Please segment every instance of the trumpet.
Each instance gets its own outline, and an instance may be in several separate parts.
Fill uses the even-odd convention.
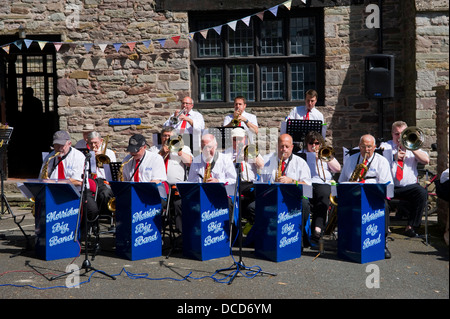
[[[399,142],[402,145],[407,149],[413,151],[418,149],[423,145],[424,141],[424,134],[422,130],[418,128],[413,126],[414,127],[408,127],[403,130],[401,134]]]
[[[238,127],[240,123],[239,117],[241,114],[241,112],[240,111],[236,111],[234,114],[234,116],[231,122],[232,126],[234,127]]]
[[[110,158],[105,154],[106,152],[107,147],[109,139],[109,136],[107,136],[106,139],[106,141],[103,141],[101,147],[100,146],[101,152],[101,153],[96,155],[95,157],[96,161],[96,166],[99,168],[103,168],[103,165],[108,164],[110,164]]]
[[[181,115],[185,115],[186,113],[186,109],[184,108],[175,116],[170,117],[170,119],[169,120],[172,125],[174,125],[178,124],[179,120],[179,118]]]
[[[359,182],[363,180],[367,172],[368,168],[364,163],[366,161],[368,154],[369,153],[365,153],[363,163],[357,164],[349,180],[351,182]]]

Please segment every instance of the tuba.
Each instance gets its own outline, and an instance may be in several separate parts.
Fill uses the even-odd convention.
[[[351,182],[358,182],[363,180],[366,174],[368,169],[367,165],[361,163],[357,165],[356,166],[349,180]],[[363,163],[367,158],[368,153],[365,153]]]
[[[95,156],[96,160],[96,166],[99,168],[103,168],[103,165],[106,164],[110,164],[110,158],[105,154],[106,152],[107,147],[109,138],[109,136],[106,137],[106,142],[103,142],[101,148],[101,153]]]
[[[40,174],[40,179],[47,179],[49,178],[48,173],[48,167],[50,160],[58,156],[59,156],[60,152],[56,152],[54,155],[49,157],[42,169],[41,176]]]
[[[424,141],[424,134],[421,129],[420,129],[416,127],[407,127],[402,131],[399,142],[402,145],[407,149],[413,151],[418,149],[423,145]]]

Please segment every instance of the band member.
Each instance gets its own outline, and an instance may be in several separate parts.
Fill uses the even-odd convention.
[[[343,168],[339,179],[339,183],[350,181],[354,182],[377,183],[385,184],[389,183],[393,183],[392,175],[391,175],[389,163],[386,158],[376,152],[375,153],[376,146],[375,138],[369,134],[361,136],[359,146],[360,152],[352,155],[344,162]],[[389,214],[385,213],[385,233],[386,239],[388,234]],[[385,258],[387,259],[391,258],[391,254],[387,246],[387,241],[385,241]],[[361,164],[366,166],[357,166]],[[358,167],[362,167],[362,169],[358,169]]]
[[[161,155],[164,161],[168,181],[169,185],[174,185],[179,182],[185,181],[187,177],[187,172],[192,162],[193,156],[190,148],[184,144],[182,140],[178,140],[178,136],[173,128],[169,127],[163,127],[160,134],[161,138],[161,145],[155,145],[149,148],[151,152]]]
[[[239,193],[241,216],[247,219],[250,224],[253,224],[254,220],[254,211],[249,206],[255,199],[253,183],[259,179],[258,171],[264,166],[264,161],[262,156],[258,152],[255,145],[249,145],[248,142],[246,132],[243,127],[236,127],[231,132],[233,146],[229,149],[225,150],[226,155],[230,156],[240,176]]]
[[[199,131],[199,132],[205,128],[205,124],[203,116],[198,111],[193,110],[194,104],[192,98],[188,97],[184,97],[181,103],[181,109],[174,112],[171,116],[162,126],[169,126],[173,128],[178,132],[182,134],[186,133],[193,134],[194,130]]]
[[[167,181],[167,176],[163,159],[158,155],[147,150],[147,143],[145,137],[140,134],[136,134],[130,137],[127,150],[130,154],[125,157],[123,161],[123,175],[124,181],[145,182],[150,182],[159,183]]]
[[[94,126],[91,124],[85,124],[82,129],[83,138],[78,141],[77,142],[74,147],[79,150],[83,150],[87,149],[89,150],[88,140],[87,138],[90,133],[94,131]]]
[[[66,131],[56,131],[53,136],[53,146],[54,150],[45,157],[40,172],[40,178],[57,179],[67,179],[81,191],[83,184],[84,173],[86,158],[84,154],[72,146],[70,134]],[[94,197],[94,192],[89,187],[87,183],[84,195],[87,212],[90,220],[93,220],[98,214],[98,209]]]
[[[217,183],[223,183],[234,184],[236,181],[236,172],[234,168],[234,165],[230,157],[217,151],[217,142],[213,134],[205,134],[201,140],[201,145],[202,153],[193,159],[190,169],[188,179],[189,182],[199,183],[204,182],[208,183],[212,182]]]
[[[323,115],[315,106],[317,102],[318,97],[318,93],[314,90],[310,89],[305,94],[305,106],[298,106],[292,109],[286,119],[290,119],[313,120],[321,120],[324,124],[324,119]]]
[[[257,134],[258,132],[258,125],[256,116],[245,111],[246,107],[246,100],[243,96],[239,96],[234,99],[234,113],[226,116],[223,123],[223,127],[232,127],[239,126],[243,127],[246,131],[250,130],[252,133]]]
[[[91,170],[91,175],[89,180],[91,190],[95,189],[97,205],[101,214],[105,215],[109,215],[110,211],[108,208],[108,202],[114,195],[109,185],[106,180],[104,165],[110,162],[115,162],[117,161],[115,153],[111,149],[107,148],[107,141],[104,140],[98,132],[94,131],[87,135],[87,144],[90,150],[94,152],[96,159],[96,164],[94,173]]]
[[[282,183],[311,184],[311,175],[310,170],[305,160],[300,157],[293,154],[293,138],[288,134],[282,134],[278,139],[278,151],[271,154],[266,158],[264,166],[261,175],[262,182],[277,182]]]
[[[371,183],[378,183],[385,184],[393,181],[390,171],[389,162],[381,155],[375,152],[376,147],[375,143],[375,139],[372,135],[366,134],[360,138],[359,146],[360,152],[352,155],[345,161],[341,174],[339,178],[339,183],[349,181]],[[363,164],[367,166],[367,170],[363,170],[360,172],[361,178],[351,180],[356,167],[359,164]]]
[[[330,157],[326,159],[319,157],[319,151],[323,152],[323,147],[325,146],[325,142],[321,134],[315,131],[311,131],[306,135],[305,140],[307,153],[306,159],[311,172],[313,189],[313,196],[309,199],[312,218],[311,226],[312,232],[311,240],[318,240],[324,228],[327,216],[326,216],[330,201],[332,174],[340,172],[341,166],[337,160],[332,156],[330,151]]]
[[[429,158],[428,154],[419,148],[414,150],[408,150],[401,143],[400,138],[403,131],[407,128],[407,124],[401,120],[393,123],[391,128],[392,140],[383,143],[379,146],[384,149],[384,154],[390,163],[391,171],[394,183],[394,198],[401,198],[408,199],[402,207],[407,213],[408,222],[405,231],[405,235],[409,237],[418,237],[416,231],[420,226],[424,210],[427,203],[427,190],[418,183],[418,171],[417,166],[419,163],[425,165],[429,164]]]

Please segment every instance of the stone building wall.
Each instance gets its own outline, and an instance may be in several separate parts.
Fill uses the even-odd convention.
[[[148,136],[159,131],[162,124],[179,105],[179,100],[190,93],[190,44],[188,38],[188,16],[186,12],[156,11],[154,0],[65,0],[20,0],[14,1],[0,0],[0,34],[14,33],[18,25],[24,25],[28,34],[60,34],[63,42],[73,42],[73,45],[64,44],[57,53],[58,103],[61,129],[67,129],[75,139],[81,138],[81,127],[88,122],[104,135],[110,135],[109,146],[117,151],[119,159],[123,157],[129,135],[138,132]],[[448,78],[448,56],[448,15],[445,10],[446,1],[439,1],[441,10],[434,10],[426,1],[412,0],[401,1],[385,0],[383,6],[383,52],[395,55],[395,98],[384,101],[381,110],[377,101],[367,99],[364,94],[364,56],[378,52],[378,29],[368,29],[365,25],[367,3],[343,5],[330,5],[324,8],[325,34],[325,105],[317,107],[324,113],[328,128],[327,137],[336,149],[341,160],[340,147],[356,146],[361,135],[369,132],[379,137],[389,138],[390,123],[404,117],[410,119],[411,124],[424,127],[429,134],[435,134],[433,120],[435,116],[432,106],[435,96],[431,88]],[[291,107],[256,107],[249,107],[249,112],[256,114],[261,127],[278,128]],[[217,126],[231,110],[221,109],[202,109],[207,126]],[[108,118],[136,117],[142,120],[141,126],[108,126]],[[78,25],[73,27],[73,14],[72,5],[80,7]],[[96,43],[88,52],[82,43]],[[117,53],[112,43],[124,43]],[[138,42],[132,51],[126,43],[134,41]],[[170,37],[182,35],[177,45]],[[103,52],[98,43],[110,43]],[[153,40],[148,47],[138,41]],[[168,39],[163,46],[158,42],[160,38]],[[427,139],[427,149],[434,138]]]

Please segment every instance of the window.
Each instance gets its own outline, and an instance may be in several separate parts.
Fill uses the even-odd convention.
[[[317,8],[313,9],[284,10],[280,9],[276,17],[265,11],[264,20],[252,15],[248,26],[241,19],[245,17],[247,12],[239,11],[220,15],[209,12],[205,14],[191,13],[189,17],[190,23],[190,31],[208,30],[206,39],[200,32],[196,32],[192,46],[192,78],[193,95],[198,107],[228,107],[235,97],[241,95],[245,96],[249,104],[265,106],[274,105],[298,105],[304,98],[305,93],[309,88],[319,91],[319,99],[323,98],[324,86],[324,68],[323,11]],[[237,20],[235,31],[226,23]],[[222,25],[220,34],[213,28]]]

